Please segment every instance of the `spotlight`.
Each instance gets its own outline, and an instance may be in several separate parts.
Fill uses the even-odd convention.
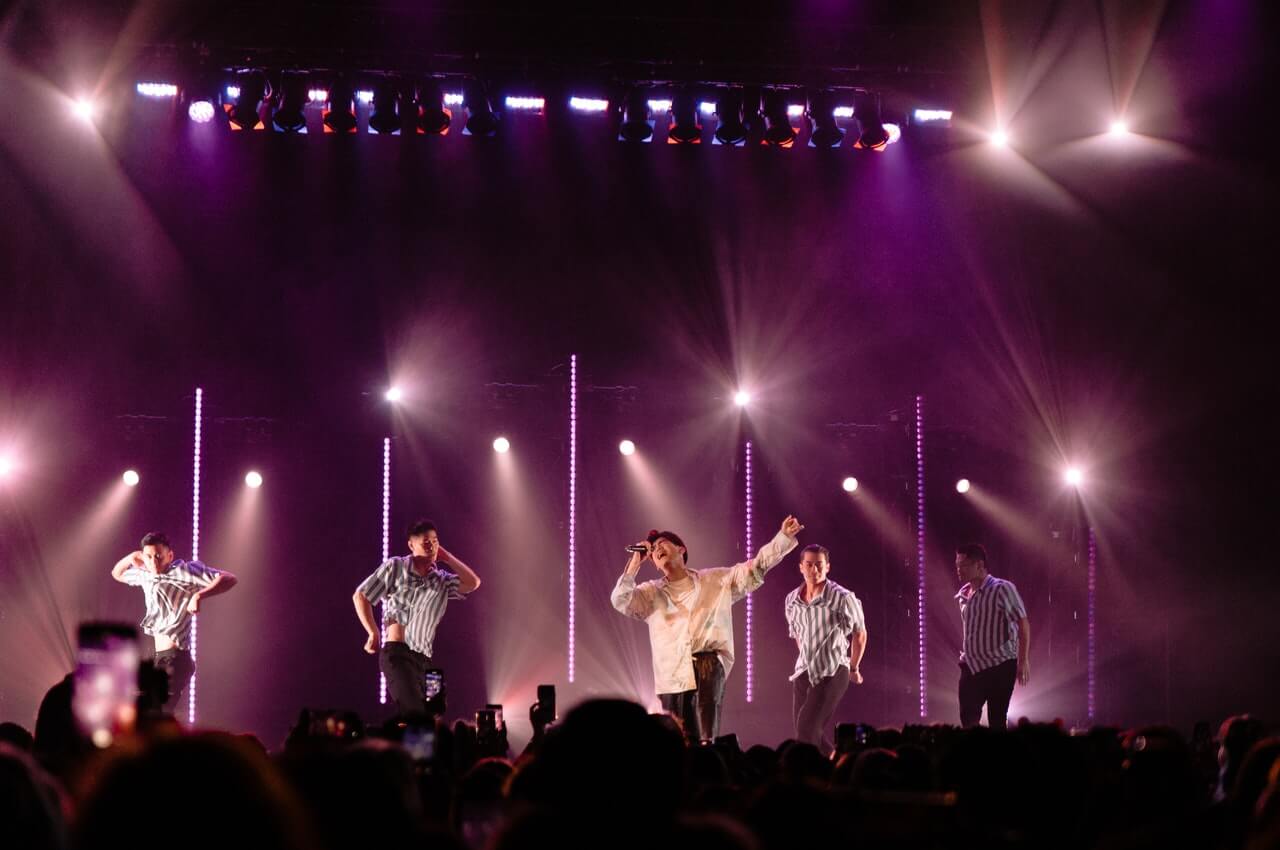
[[[890,142],[890,133],[882,122],[880,96],[874,92],[859,91],[854,93],[854,116],[859,128],[859,136],[853,145],[854,149],[882,151]]]
[[[71,113],[77,118],[87,123],[92,122],[96,112],[96,105],[91,99],[84,97],[79,97],[71,105]]]
[[[667,139],[669,144],[700,144],[702,140],[702,127],[698,117],[697,102],[692,94],[686,89],[680,89],[674,94],[670,115],[670,122]]]
[[[1009,142],[1009,138],[1007,134],[1004,130],[996,130],[990,134],[990,142],[997,147],[1006,147]]]
[[[792,148],[797,134],[791,124],[788,109],[784,94],[781,90],[771,89],[764,94],[763,109],[765,124],[764,143],[771,146],[786,148]]]
[[[210,100],[200,99],[190,101],[187,112],[189,119],[196,123],[207,123],[213,119],[216,111],[213,104]]]
[[[402,99],[399,85],[392,79],[383,79],[373,88],[372,109],[368,124],[368,132],[389,135],[399,135],[402,130],[402,113],[407,116],[409,104]],[[408,121],[412,121],[411,126],[416,131],[416,118],[408,115]]]
[[[955,485],[957,493],[966,494],[971,488],[971,482],[966,478],[960,478]]]
[[[1063,476],[1064,482],[1069,486],[1078,488],[1083,484],[1084,478],[1083,471],[1076,467],[1069,467],[1064,471]]]
[[[339,79],[332,83],[329,90],[329,100],[322,114],[322,122],[325,133],[352,134],[357,132],[357,124],[354,103],[354,93],[351,85],[347,81]]]
[[[493,113],[484,83],[478,80],[467,80],[463,86],[463,105],[467,115],[467,119],[462,134],[483,137],[493,137],[498,131],[498,117]]]
[[[178,86],[172,83],[154,82],[138,82],[135,87],[136,92],[141,96],[153,98],[169,98],[176,97],[179,92]]]
[[[444,105],[445,98],[437,81],[428,79],[420,85],[418,91],[418,133],[434,135],[446,135],[449,131],[453,112]]]
[[[838,148],[844,140],[845,132],[836,122],[834,95],[830,92],[814,92],[809,100],[808,115],[813,126],[808,143],[810,147],[821,148]]]
[[[0,478],[8,477],[13,471],[15,467],[14,462],[8,457],[0,457]]]
[[[745,390],[738,390],[734,396],[734,403],[739,407],[746,407],[752,401],[752,397],[751,393]]]
[[[610,103],[606,99],[587,98],[575,96],[570,96],[569,103],[571,109],[581,112],[594,113],[607,112]]]
[[[507,109],[514,111],[529,112],[537,114],[542,114],[545,109],[545,98],[530,96],[517,96],[509,95],[504,98],[504,104]]]
[[[260,72],[252,71],[237,75],[236,84],[227,88],[227,94],[234,102],[224,104],[232,130],[237,131],[248,129],[253,130],[262,130],[266,127],[261,115],[262,103],[269,93],[268,85],[265,76]]]
[[[129,487],[133,487],[137,486],[140,480],[139,472],[129,469],[124,472],[122,476],[123,483]]]
[[[842,487],[846,492],[851,493],[855,492],[858,489],[859,483],[856,477],[849,476],[843,479],[842,483]]]
[[[626,456],[634,455],[636,448],[634,442],[628,439],[625,439],[620,442],[619,447],[620,453]]]
[[[915,108],[912,113],[913,123],[917,125],[927,125],[943,127],[950,127],[953,113],[951,110],[920,108]]]
[[[507,453],[510,449],[510,441],[505,437],[500,436],[494,440],[492,445],[495,452],[502,454]]]
[[[255,470],[247,473],[244,480],[246,485],[253,489],[257,489],[261,487],[263,483],[263,476]]]
[[[627,94],[624,101],[622,119],[619,129],[618,139],[625,142],[638,143],[649,143],[652,138],[654,125],[646,93],[643,89],[633,88]]]
[[[747,138],[747,129],[743,121],[743,93],[741,89],[733,88],[724,91],[714,105],[714,110],[718,124],[713,137],[713,144],[735,146],[740,147],[745,145]]]
[[[219,82],[220,76],[211,72],[200,71],[192,73],[184,82],[179,93],[180,101],[186,104],[188,118],[195,123],[208,123],[213,119],[217,111],[216,107],[222,87]]]
[[[310,101],[306,75],[298,74],[287,74],[282,77],[278,103],[272,115],[272,127],[276,132],[306,134],[307,130],[304,109]]]
[[[1121,137],[1126,135],[1130,132],[1127,123],[1121,119],[1116,119],[1110,126],[1110,133],[1112,136]]]
[[[396,386],[392,386],[385,391],[385,399],[390,402],[395,403],[401,401],[403,396],[402,390]]]

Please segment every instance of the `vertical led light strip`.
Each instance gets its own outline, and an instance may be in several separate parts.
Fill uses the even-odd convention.
[[[382,547],[381,551],[382,563],[386,562],[389,558],[390,528],[390,482],[391,438],[384,438],[382,465],[383,478],[382,495]],[[387,700],[385,675],[380,671],[379,676],[379,703],[385,705]],[[386,628],[382,626],[381,642],[385,644]]]
[[[745,558],[749,560],[753,556],[752,536],[752,446],[749,440],[745,442],[744,456],[745,500]],[[753,597],[749,594],[746,599],[746,701],[750,704],[753,700],[753,676],[754,670],[753,647]]]
[[[1096,587],[1097,545],[1094,529],[1089,526],[1088,533],[1087,614],[1087,719],[1091,725],[1095,720],[1096,714]]]
[[[570,684],[575,681],[576,603],[576,453],[577,427],[576,405],[577,389],[577,359],[575,353],[570,359],[569,415],[569,459],[568,540],[568,665],[567,673]]]
[[[195,397],[193,466],[193,497],[191,559],[195,562],[199,557],[199,530],[202,419],[203,390],[197,386]],[[197,667],[193,667],[193,671],[188,686],[188,724],[194,725],[196,717],[197,687]],[[197,637],[198,615],[193,615],[191,624],[190,649],[193,665],[197,660]]]
[[[927,611],[926,588],[926,553],[925,538],[926,528],[925,505],[925,464],[923,430],[923,396],[917,395],[916,400],[916,425],[915,429],[916,447],[916,490],[917,582],[919,697],[919,716],[923,719],[927,717]]]

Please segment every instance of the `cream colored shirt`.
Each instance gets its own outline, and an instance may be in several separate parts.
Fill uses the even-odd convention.
[[[715,651],[728,674],[734,661],[732,605],[762,585],[766,573],[797,545],[797,540],[780,532],[760,549],[754,558],[733,566],[688,571],[693,584],[693,593],[677,594],[665,577],[636,585],[635,576],[621,575],[611,595],[611,602],[617,611],[648,623],[653,661],[656,693],[663,694],[694,690],[696,686],[692,661],[694,652]]]

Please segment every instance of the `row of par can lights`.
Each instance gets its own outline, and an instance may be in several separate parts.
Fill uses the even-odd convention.
[[[545,113],[547,103],[544,97],[508,95],[499,109],[483,80],[463,79],[458,91],[445,91],[437,78],[411,83],[399,78],[383,77],[370,88],[358,88],[342,78],[320,86],[311,75],[285,73],[272,82],[261,70],[238,73],[221,90],[206,88],[203,93],[184,90],[174,83],[139,82],[137,92],[150,98],[184,98],[189,118],[198,123],[212,122],[221,107],[232,130],[273,130],[284,133],[308,133],[307,106],[320,105],[323,133],[349,134],[358,132],[356,104],[370,107],[367,129],[370,133],[446,135],[453,122],[453,108],[461,107],[466,115],[462,134],[493,137],[498,131],[502,111]],[[881,152],[902,137],[902,120],[885,120],[879,93],[860,89],[802,91],[798,89],[750,87],[718,87],[710,100],[686,86],[667,94],[655,86],[631,86],[618,104],[602,98],[570,96],[566,104],[571,111],[583,113],[613,113],[618,119],[618,139],[624,142],[651,143],[659,117],[666,118],[668,144],[702,144],[706,120],[715,119],[711,144],[741,146],[753,143],[790,149],[800,137],[796,123],[809,124],[808,146],[823,148],[840,147],[852,135],[851,148]],[[918,107],[905,118],[917,126],[950,127],[952,111]],[[851,122],[849,131],[839,122]]]
[[[258,489],[263,485],[264,479],[261,473],[256,470],[250,470],[244,477],[244,481],[245,485],[252,489]],[[139,472],[133,469],[128,469],[121,476],[122,482],[129,487],[135,487],[139,485],[141,481],[141,476]]]

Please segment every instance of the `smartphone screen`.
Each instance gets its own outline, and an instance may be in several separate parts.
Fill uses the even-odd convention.
[[[482,737],[492,735],[496,730],[496,718],[493,710],[486,708],[476,712],[475,721],[478,735]]]
[[[402,745],[416,762],[426,762],[434,759],[435,739],[435,732],[434,728],[419,726],[409,726],[403,731]]]
[[[444,690],[444,675],[442,670],[433,668],[425,671],[423,684],[424,690],[424,699],[428,701],[435,699]]]
[[[495,728],[503,728],[504,723],[503,718],[503,706],[500,704],[486,704],[486,709],[494,712],[495,724]]]
[[[537,686],[537,692],[536,700],[542,715],[552,721],[556,720],[556,690],[554,684],[542,684]]]
[[[127,625],[106,623],[85,623],[79,627],[77,657],[73,688],[72,709],[78,725],[97,747],[108,747],[122,734],[132,731],[136,719],[140,655],[136,628]]]

